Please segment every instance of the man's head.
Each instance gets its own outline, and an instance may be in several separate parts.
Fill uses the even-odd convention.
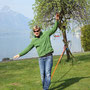
[[[40,35],[40,31],[41,31],[40,27],[38,27],[37,25],[33,27],[33,31],[35,36],[38,37]]]

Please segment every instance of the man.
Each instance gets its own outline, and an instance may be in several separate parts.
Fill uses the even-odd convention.
[[[51,78],[51,71],[53,63],[53,57],[52,52],[53,54],[53,49],[51,45],[50,38],[50,37],[54,32],[55,34],[56,29],[57,31],[58,24],[59,16],[60,15],[56,14],[56,19],[55,24],[52,29],[47,31],[41,32],[41,31],[40,27],[36,26],[33,27],[33,32],[35,37],[34,37],[28,47],[23,51],[17,55],[13,57],[15,59],[20,57],[24,55],[30,51],[33,47],[36,47],[39,57],[39,65],[40,69],[41,77],[43,88],[43,90],[48,90],[49,86],[50,86]]]

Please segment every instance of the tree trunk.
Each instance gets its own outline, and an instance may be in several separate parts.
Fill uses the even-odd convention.
[[[66,47],[67,48],[68,48],[67,39],[66,32],[66,30],[62,32],[63,36],[63,40],[64,44]],[[67,50],[66,48],[67,60],[68,62],[70,58],[70,54],[68,49]]]

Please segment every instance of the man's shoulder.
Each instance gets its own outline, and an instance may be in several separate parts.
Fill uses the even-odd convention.
[[[49,30],[46,30],[42,33],[44,34],[48,34]]]
[[[37,39],[34,37],[30,40],[35,41]]]

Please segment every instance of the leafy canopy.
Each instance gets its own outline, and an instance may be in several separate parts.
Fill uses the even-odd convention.
[[[88,23],[90,23],[89,20],[90,22],[89,12],[90,14],[89,10],[90,12],[90,1],[88,0],[35,0],[35,4],[33,4],[33,8],[34,12],[35,15],[33,20],[31,21],[29,25],[30,25],[31,29],[34,25],[38,25],[44,27],[42,28],[47,28],[49,26],[54,24],[55,16],[56,13],[58,12],[60,15],[60,23],[59,27],[62,31],[62,27],[65,26],[67,26],[67,22],[68,22],[72,19],[80,23],[85,23],[83,24]]]

